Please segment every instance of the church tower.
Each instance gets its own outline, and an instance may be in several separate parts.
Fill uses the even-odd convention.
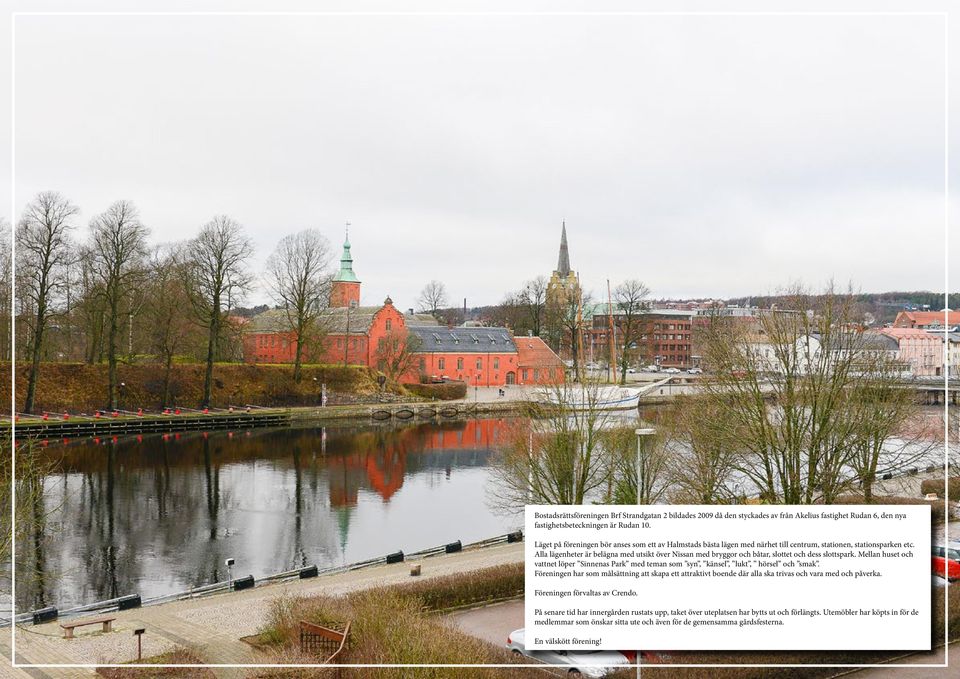
[[[351,246],[349,240],[349,234],[347,230],[340,262],[340,270],[333,280],[330,295],[330,307],[355,307],[359,305],[360,299],[360,281],[353,270],[353,261],[351,253]]]
[[[579,287],[576,273],[571,270],[565,220],[563,223],[557,269],[553,271],[548,284],[546,297],[548,305],[552,305],[556,308],[563,308],[566,304],[579,296]]]

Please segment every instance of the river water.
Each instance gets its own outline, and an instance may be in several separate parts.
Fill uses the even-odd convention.
[[[227,579],[225,559],[234,557],[233,575],[259,577],[309,565],[329,566],[348,564],[400,550],[411,552],[459,540],[465,543],[503,534],[522,526],[522,516],[504,516],[491,509],[486,487],[494,450],[508,422],[499,418],[456,422],[280,429],[139,436],[71,442],[50,451],[62,453],[61,472],[45,481],[46,538],[30,542],[20,557],[27,568],[18,579],[18,608],[25,611],[49,604],[63,608],[139,592],[145,599]]]

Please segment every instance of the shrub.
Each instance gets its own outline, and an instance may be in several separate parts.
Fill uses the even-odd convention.
[[[449,381],[444,383],[424,384],[411,384],[405,385],[406,389],[413,394],[420,397],[437,400],[451,400],[462,399],[466,397],[467,390],[467,386],[464,382],[456,381]]]
[[[522,593],[524,588],[524,563],[515,563],[443,577],[409,583],[397,586],[395,590],[404,595],[419,598],[426,610],[436,611],[512,597]]]
[[[940,498],[945,498],[945,490],[949,490],[949,494],[952,501],[956,501],[960,500],[960,476],[949,477],[946,488],[943,479],[934,479],[924,480],[921,484],[921,494],[924,495],[934,493]]]
[[[157,679],[161,678],[194,679],[215,679],[216,675],[210,668],[111,668],[101,667],[96,670],[97,674],[110,679]],[[201,664],[205,662],[196,652],[183,648],[177,648],[172,651],[135,662],[147,664]]]

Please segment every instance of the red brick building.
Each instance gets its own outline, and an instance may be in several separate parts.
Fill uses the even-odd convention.
[[[634,362],[645,364],[654,364],[666,367],[689,368],[696,364],[693,348],[693,334],[694,312],[686,310],[654,309],[643,314],[639,320],[638,339],[630,350],[635,352]],[[585,351],[587,360],[600,362],[610,359],[610,313],[606,304],[597,304],[592,310],[592,318],[585,335]],[[623,348],[624,315],[613,306],[614,344],[618,357]]]
[[[440,379],[460,380],[476,386],[503,386],[509,384],[545,384],[564,381],[564,367],[558,356],[538,338],[522,338],[517,343],[507,329],[484,327],[443,328],[430,315],[399,312],[388,297],[382,306],[360,306],[360,282],[354,271],[350,244],[348,239],[344,244],[339,273],[333,280],[328,307],[321,316],[316,341],[305,340],[304,361],[333,364],[364,365],[376,369],[389,343],[398,342],[398,335],[411,336],[416,344],[414,368],[404,377],[405,381]],[[249,363],[291,363],[295,361],[296,341],[292,320],[284,309],[274,309],[255,316],[244,326],[243,341],[244,360]]]
[[[408,318],[394,307],[391,299],[387,298],[382,306],[357,306],[331,307],[325,311],[319,323],[318,341],[314,344],[307,339],[304,355],[305,362],[375,366],[377,349],[392,331],[406,329]],[[244,328],[244,361],[250,363],[293,363],[295,358],[296,334],[290,329],[291,323],[285,310],[277,309],[264,312],[254,317]],[[413,322],[423,322],[418,319],[409,319]]]
[[[462,381],[475,386],[501,386],[517,384],[549,384],[562,382],[564,378],[564,367],[558,356],[539,338],[514,338],[506,328],[462,326],[451,328],[416,326],[408,328],[418,343],[417,353],[419,357],[416,367],[421,376],[429,380],[446,379]]]

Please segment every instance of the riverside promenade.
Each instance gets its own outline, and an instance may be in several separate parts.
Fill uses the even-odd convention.
[[[523,561],[524,547],[522,541],[387,565],[380,565],[303,580],[295,580],[258,587],[253,589],[161,604],[110,614],[116,616],[112,632],[102,634],[99,624],[79,629],[75,639],[64,639],[58,622],[36,625],[19,625],[16,630],[17,663],[44,665],[68,664],[87,665],[125,663],[136,659],[137,645],[133,629],[147,628],[143,640],[143,657],[147,658],[181,647],[192,648],[208,665],[264,663],[253,647],[240,639],[258,633],[266,621],[272,602],[282,596],[338,595],[359,590],[411,582],[410,567],[414,562],[422,564],[421,580]],[[44,679],[63,679],[93,676],[93,668],[11,668],[10,628],[0,631],[0,677]],[[225,679],[246,676],[242,669],[212,668],[216,675]]]

